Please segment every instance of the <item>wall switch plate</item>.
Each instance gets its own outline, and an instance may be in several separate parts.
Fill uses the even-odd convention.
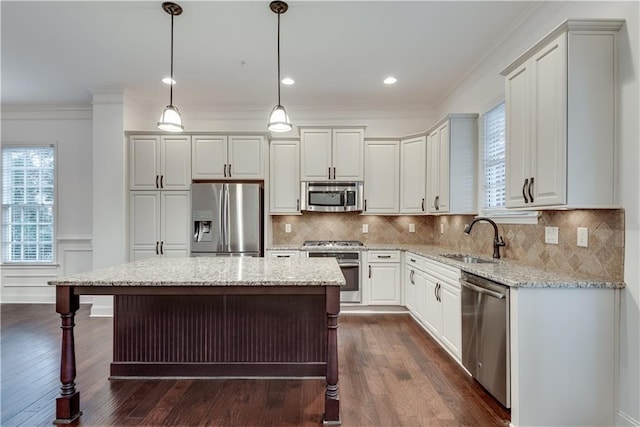
[[[582,247],[588,247],[588,228],[584,227],[578,227],[577,230],[577,246]]]
[[[362,233],[368,233],[368,224],[363,224],[362,227]]]
[[[440,234],[444,234],[444,225],[442,222],[440,225]]]
[[[291,224],[285,224],[285,233],[291,233]]]
[[[558,244],[558,227],[545,227],[545,243],[552,244]]]
[[[409,226],[409,231],[410,233],[414,233],[415,231],[415,225],[414,223],[410,223]]]

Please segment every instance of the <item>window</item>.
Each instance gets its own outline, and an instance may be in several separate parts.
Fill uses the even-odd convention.
[[[481,215],[490,217],[499,223],[522,224],[537,224],[538,211],[528,211],[510,210],[506,208],[506,135],[505,102],[503,101],[490,109],[482,115],[483,128],[482,173],[482,184],[481,199],[482,211]]]
[[[54,175],[55,160],[54,146],[4,146],[2,152],[2,262],[53,262],[54,236]]]

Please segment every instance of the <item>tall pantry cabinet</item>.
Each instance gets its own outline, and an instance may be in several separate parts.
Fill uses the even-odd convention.
[[[615,109],[617,93],[617,33],[625,21],[615,20],[567,20],[500,73],[505,76],[506,130],[506,203],[509,208],[552,206],[579,208],[615,207],[615,160],[616,156],[615,125]]]
[[[132,261],[156,256],[181,257],[189,255],[190,193],[191,175],[191,135],[129,135],[129,239],[130,257]]]

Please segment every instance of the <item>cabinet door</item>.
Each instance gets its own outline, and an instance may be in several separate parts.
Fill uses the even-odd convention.
[[[401,213],[424,213],[426,210],[425,202],[426,192],[426,137],[422,136],[401,141],[401,180],[400,209]]]
[[[441,301],[442,315],[442,324],[440,336],[441,340],[458,359],[461,357],[461,298],[460,289],[445,283],[441,282],[440,292],[439,293]]]
[[[438,180],[438,191],[436,195],[437,199],[435,205],[435,212],[449,212],[450,177],[450,132],[449,123],[445,122],[438,130],[438,140],[437,144],[438,150],[438,170],[437,174]]]
[[[327,181],[333,178],[332,161],[332,134],[331,129],[304,129],[300,131],[301,137],[301,176],[302,181]]]
[[[415,294],[415,303],[416,317],[424,323],[426,322],[427,304],[427,296],[428,288],[427,279],[425,273],[419,270],[414,270]]]
[[[400,148],[399,141],[367,141],[365,144],[365,167],[364,190],[365,197],[364,204],[364,212],[373,214],[390,213],[399,213],[400,168]]]
[[[229,136],[228,170],[227,173],[229,178],[236,179],[261,179],[264,177],[263,170],[263,150],[264,138],[261,136]]]
[[[161,254],[178,256],[183,255],[188,255],[190,247],[190,214],[191,210],[190,203],[190,191],[161,191],[160,216],[160,228]]]
[[[191,136],[179,135],[181,136],[161,136],[161,169],[160,188],[166,190],[189,190],[191,182]]]
[[[280,141],[272,140],[270,143],[270,160],[269,169],[270,173],[269,194],[269,213],[299,213],[300,203],[300,190],[299,149],[300,145],[299,141]]]
[[[405,299],[404,304],[411,313],[416,314],[416,292],[415,273],[415,269],[408,267],[405,268],[404,287],[404,297]]]
[[[396,263],[370,263],[368,266],[368,271],[371,288],[371,305],[396,305],[400,304],[400,265]]]
[[[532,193],[534,197],[533,205],[537,206],[566,204],[566,153],[567,91],[566,37],[564,33],[531,58],[532,94],[532,112],[531,121],[532,125],[531,162],[532,168],[531,177],[535,177]]]
[[[131,250],[130,255],[132,260],[147,258],[159,254],[160,230],[160,191],[131,191],[130,196],[129,246]]]
[[[530,105],[530,71],[529,62],[527,62],[506,76],[505,101],[506,136],[506,207],[520,207],[527,206],[523,194],[527,189],[525,183],[529,182],[530,174]]]
[[[437,297],[438,289],[438,283],[435,278],[429,275],[426,275],[426,286],[425,284],[426,292],[426,303],[424,317],[425,324],[430,331],[436,336],[440,335],[442,320],[442,307]]]
[[[332,155],[332,164],[335,169],[333,172],[333,179],[340,181],[362,181],[364,178],[364,129],[334,129],[332,132],[332,142],[333,146]]]
[[[227,136],[192,136],[192,179],[223,179],[227,178],[227,145],[228,140]]]
[[[160,136],[131,136],[129,143],[129,188],[133,190],[154,190],[159,188],[160,168]]]

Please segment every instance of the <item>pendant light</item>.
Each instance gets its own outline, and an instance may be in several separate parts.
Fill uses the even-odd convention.
[[[278,104],[273,109],[269,117],[268,130],[274,132],[287,132],[292,129],[292,125],[284,107],[281,105],[280,94],[281,83],[280,78],[280,15],[284,13],[288,10],[288,5],[283,1],[278,0],[270,2],[270,9],[278,15],[278,27],[277,46],[278,94]]]
[[[164,110],[157,125],[158,128],[165,131],[174,132],[182,132],[184,129],[181,116],[177,108],[173,104],[172,94],[173,84],[172,82],[170,85],[170,103]],[[171,15],[171,59],[170,78],[173,82],[173,39],[174,17],[175,16],[182,14],[182,7],[176,3],[170,2],[164,2],[162,5],[163,10],[167,13]]]

